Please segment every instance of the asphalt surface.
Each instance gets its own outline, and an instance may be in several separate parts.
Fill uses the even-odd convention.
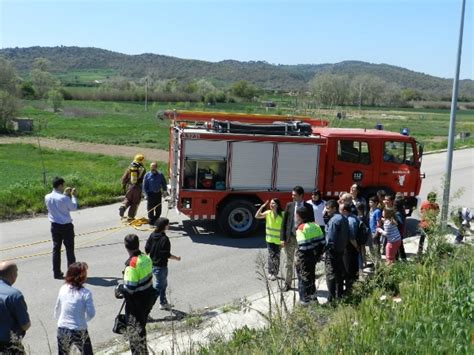
[[[231,303],[237,299],[264,291],[264,283],[258,279],[256,261],[258,254],[266,255],[263,234],[248,239],[234,239],[223,235],[209,223],[191,222],[169,210],[167,215],[173,223],[168,234],[172,239],[172,253],[183,257],[181,262],[170,260],[169,265],[169,284],[170,300],[178,310],[185,312]],[[51,247],[49,225],[46,216],[0,224],[0,260],[16,258],[19,269],[19,276],[15,286],[23,292],[29,309],[32,325],[23,342],[32,354],[56,353],[56,322],[53,316],[54,303],[62,281],[53,279],[51,267]],[[138,231],[122,224],[118,216],[118,204],[80,210],[72,214],[76,232],[76,259],[89,263],[89,275],[87,286],[93,294],[97,315],[89,324],[89,332],[96,349],[117,337],[111,331],[115,315],[121,304],[113,295],[113,288],[121,278],[121,273],[127,254],[123,246],[123,237],[130,232],[138,234],[143,245],[151,231]],[[473,207],[474,149],[455,151],[454,156],[451,193],[464,189],[453,204]],[[446,153],[425,155],[422,169],[427,175],[420,195],[423,199],[430,190],[437,189],[440,193],[445,164]],[[167,314],[154,308],[152,318],[162,318]],[[146,203],[142,202],[137,216],[145,216]],[[65,254],[61,260],[65,271]]]

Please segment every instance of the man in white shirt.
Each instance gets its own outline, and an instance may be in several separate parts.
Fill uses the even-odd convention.
[[[53,264],[53,273],[55,279],[63,279],[64,275],[61,269],[61,247],[64,242],[64,247],[65,245],[68,266],[76,261],[74,251],[74,228],[70,214],[70,211],[76,210],[78,206],[76,196],[76,189],[71,187],[64,188],[65,180],[56,176],[53,180],[53,191],[45,196],[45,203],[48,210],[48,218],[51,223],[51,229],[53,244],[52,260]]]

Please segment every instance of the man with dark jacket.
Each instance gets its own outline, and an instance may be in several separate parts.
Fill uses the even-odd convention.
[[[156,227],[153,233],[149,237],[145,246],[145,251],[151,258],[153,265],[152,271],[155,277],[154,287],[156,291],[156,297],[159,297],[160,301],[160,309],[165,310],[171,310],[172,305],[168,303],[166,296],[168,269],[168,260],[171,259],[179,261],[182,258],[171,254],[171,246],[169,238],[165,233],[169,226],[169,220],[161,216],[156,222]]]
[[[297,227],[295,221],[296,210],[299,208],[306,207],[307,212],[312,212],[313,210],[312,206],[308,203],[304,201],[304,189],[300,186],[295,186],[292,191],[292,197],[293,201],[287,204],[284,212],[280,237],[281,243],[281,247],[285,249],[286,257],[286,273],[284,291],[290,290],[293,278],[294,260],[295,252],[297,244],[296,239],[296,229]],[[307,222],[314,222],[314,213],[307,213],[309,214],[306,219]]]
[[[349,227],[347,218],[337,213],[339,207],[336,200],[329,200],[326,204],[326,213],[330,218],[326,227],[326,244],[325,263],[326,279],[329,295],[328,302],[332,301],[336,298],[341,298],[343,293],[344,277],[344,269],[343,258],[344,252],[349,241]]]

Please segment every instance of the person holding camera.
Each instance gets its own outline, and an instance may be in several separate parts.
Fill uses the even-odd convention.
[[[65,187],[65,180],[60,177],[55,177],[52,183],[53,187],[53,191],[45,196],[45,202],[48,212],[48,218],[51,223],[51,231],[53,243],[52,259],[53,267],[53,274],[55,279],[63,279],[64,275],[61,269],[61,249],[63,242],[65,247],[68,267],[76,261],[74,250],[74,229],[70,212],[78,209],[77,197],[77,193],[75,188]]]

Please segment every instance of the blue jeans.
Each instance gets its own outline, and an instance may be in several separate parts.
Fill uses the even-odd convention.
[[[159,296],[160,300],[160,305],[164,305],[168,303],[166,296],[167,281],[168,271],[168,267],[161,267],[153,266],[152,272],[155,277],[153,286],[156,290],[157,294],[157,299]]]

